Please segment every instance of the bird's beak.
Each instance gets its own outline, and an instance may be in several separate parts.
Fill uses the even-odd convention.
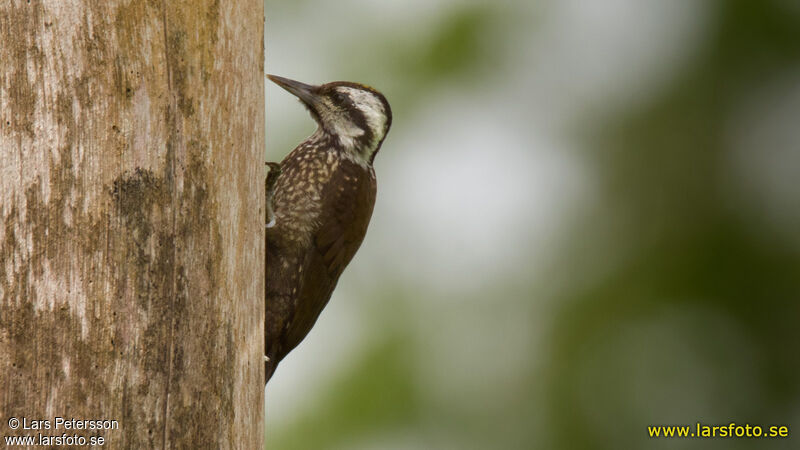
[[[269,79],[284,89],[297,97],[310,107],[314,108],[316,101],[316,93],[317,86],[310,85],[297,81],[273,75],[266,75]]]

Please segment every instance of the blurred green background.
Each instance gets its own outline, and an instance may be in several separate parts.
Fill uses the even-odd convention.
[[[266,391],[266,449],[706,449],[798,448],[797,437],[781,440],[713,439],[648,439],[646,425],[721,424],[789,425],[791,435],[800,432],[800,52],[800,3],[790,0],[422,1],[266,1],[266,71],[315,84],[340,79],[367,83],[384,92],[393,106],[394,126],[376,161],[378,200],[368,235],[313,332],[282,364]],[[272,84],[267,86],[267,159],[279,160],[315,128],[312,120],[295,100]]]

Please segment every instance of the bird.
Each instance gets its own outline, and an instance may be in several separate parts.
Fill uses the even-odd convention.
[[[265,354],[266,384],[274,373],[278,365],[309,333],[329,300],[342,273],[359,248],[365,236],[375,204],[377,186],[373,162],[391,127],[392,113],[386,97],[374,88],[354,82],[337,81],[319,85],[312,85],[273,75],[266,75],[270,80],[298,98],[316,122],[318,128],[279,163],[270,163],[265,189],[267,195],[265,289]]]

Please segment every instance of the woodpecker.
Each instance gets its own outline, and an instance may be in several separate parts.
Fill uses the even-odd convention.
[[[317,130],[293,150],[279,165],[272,162],[266,184],[267,204],[265,289],[266,309],[265,325],[266,379],[267,383],[281,360],[302,341],[311,329],[329,300],[341,274],[362,243],[371,217],[376,196],[376,180],[373,161],[389,130],[392,119],[391,109],[384,95],[372,88],[358,83],[338,81],[320,85],[311,85],[268,74],[269,79],[299,99],[317,123]]]

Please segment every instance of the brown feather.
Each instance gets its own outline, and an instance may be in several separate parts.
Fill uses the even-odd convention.
[[[376,182],[373,171],[365,168],[347,159],[340,159],[320,195],[329,201],[323,203],[316,221],[319,225],[312,233],[313,241],[303,254],[293,252],[297,249],[280,236],[290,234],[283,231],[280,218],[275,228],[267,230],[267,303],[266,350],[270,360],[267,364],[267,372],[271,375],[276,365],[303,340],[315,323],[331,296],[341,274],[362,243],[371,217],[376,195]],[[279,203],[275,208],[278,215],[282,209]],[[303,273],[290,273],[300,267]],[[292,172],[284,169],[284,175]]]
[[[266,229],[266,311],[265,324],[266,372],[268,381],[281,360],[306,337],[329,300],[340,276],[359,248],[367,230],[376,197],[376,183],[372,162],[389,130],[392,119],[390,106],[382,94],[367,86],[346,82],[336,82],[315,86],[276,76],[268,76],[271,80],[299,98],[310,111],[319,126],[316,132],[286,156],[266,185],[268,216],[275,219],[274,226]],[[270,180],[274,181],[274,190],[270,189]]]

